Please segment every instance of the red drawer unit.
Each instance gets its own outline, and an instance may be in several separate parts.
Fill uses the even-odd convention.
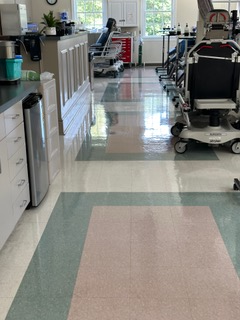
[[[118,36],[112,38],[112,42],[116,41],[119,42],[119,40],[122,44],[122,51],[120,59],[124,62],[122,63],[132,63],[133,53],[133,37],[131,36]]]

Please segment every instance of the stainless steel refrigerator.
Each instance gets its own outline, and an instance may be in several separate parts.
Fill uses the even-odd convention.
[[[30,189],[30,205],[35,207],[38,206],[45,196],[48,190],[49,186],[49,174],[48,169],[47,150],[46,143],[44,122],[42,100],[42,95],[39,93],[32,93],[23,100],[23,106],[24,120],[26,140],[26,144],[28,164],[28,168]]]

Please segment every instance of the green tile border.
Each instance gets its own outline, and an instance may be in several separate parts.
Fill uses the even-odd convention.
[[[6,320],[66,320],[70,306],[72,295],[86,235],[93,206],[205,206],[209,206],[215,219],[234,265],[240,277],[240,217],[239,213],[240,193],[236,192],[230,192],[228,193],[61,193],[58,199],[41,239],[28,268],[7,316]]]

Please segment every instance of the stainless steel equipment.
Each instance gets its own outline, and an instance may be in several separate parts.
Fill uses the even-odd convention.
[[[13,41],[0,41],[0,59],[11,59],[15,58],[15,42]]]
[[[20,82],[22,65],[23,60],[21,55],[15,55],[15,42],[13,41],[0,41],[0,84],[17,84]]]
[[[14,35],[12,36],[20,35],[24,35],[28,31],[27,18],[27,12],[26,5],[24,4],[0,4],[1,29],[2,35]]]
[[[44,121],[42,106],[42,95],[38,93],[33,93],[26,97],[23,101],[24,122],[25,126],[27,155],[30,186],[30,198],[32,206],[38,206],[45,196],[48,190],[49,184],[49,178],[48,167],[47,154],[45,134]]]

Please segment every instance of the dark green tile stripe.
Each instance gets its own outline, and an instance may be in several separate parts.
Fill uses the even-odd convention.
[[[240,276],[240,217],[239,213],[240,193],[236,192],[230,193],[61,193],[37,248],[32,259],[7,316],[6,320],[66,320],[71,301],[73,291],[80,260],[85,239],[93,206],[124,206],[128,205],[143,206],[209,206],[214,216],[233,262],[238,273]]]

